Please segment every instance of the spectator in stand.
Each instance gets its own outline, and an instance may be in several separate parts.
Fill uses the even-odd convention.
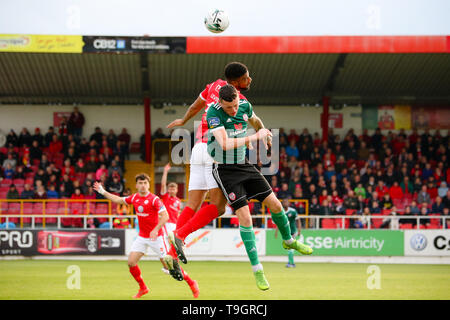
[[[353,226],[355,228],[361,229],[367,227],[370,220],[370,209],[369,207],[365,207],[359,218],[355,219]]]
[[[374,201],[373,201],[370,208],[371,214],[381,214],[381,209],[379,203],[380,202]]]
[[[320,215],[320,205],[318,202],[318,198],[315,196],[313,196],[309,204],[309,215]],[[314,227],[316,224],[317,219],[311,219],[310,222],[310,227]]]
[[[432,177],[430,177],[428,183],[427,191],[429,194],[431,199],[435,199],[438,195],[438,192],[436,186],[435,188],[434,178]]]
[[[24,185],[24,189],[21,194],[21,199],[33,199],[34,195],[34,191],[31,187],[28,183]]]
[[[97,163],[95,155],[91,155],[88,162],[86,164],[86,172],[96,172],[99,167]]]
[[[15,174],[15,170],[12,168],[11,163],[6,163],[6,167],[5,167],[3,172],[5,180],[6,179],[12,180],[13,179]]]
[[[25,145],[30,146],[32,143],[32,137],[27,128],[24,127],[19,135],[18,140],[18,147],[22,147]]]
[[[123,184],[118,176],[114,175],[111,179],[108,179],[108,181],[105,186],[107,191],[114,194],[121,196],[124,189],[124,185]]]
[[[450,220],[449,207],[445,207],[443,212],[443,216],[447,218],[444,221],[444,228],[449,229],[450,229]]]
[[[296,158],[300,157],[299,156],[299,152],[298,148],[296,144],[296,140],[295,139],[291,139],[290,141],[289,139],[289,145],[290,146],[286,147],[286,153],[288,156],[289,157],[293,156]]]
[[[88,153],[89,153],[89,149],[90,149],[88,140],[85,138],[81,138],[81,140],[78,147],[79,147],[79,152],[82,156]]]
[[[435,198],[435,201],[432,206],[431,213],[436,214],[443,214],[444,208],[445,207],[443,201],[442,203],[442,198],[438,196],[438,197]]]
[[[392,200],[394,201],[398,199],[403,199],[404,196],[402,188],[399,185],[397,181],[394,181],[393,185],[391,186],[389,190],[389,194]]]
[[[75,177],[75,170],[71,163],[70,159],[65,159],[64,161],[64,165],[62,169],[61,168],[61,173],[63,176],[67,174],[72,181]]]
[[[54,154],[61,153],[63,149],[63,144],[56,134],[54,134],[52,138],[52,141],[49,146],[49,150],[50,154]]]
[[[380,203],[380,207],[383,209],[388,209],[388,210],[392,209],[393,205],[393,202],[389,194],[390,193],[385,193]]]
[[[109,162],[107,158],[106,158],[104,154],[100,154],[98,155],[97,164],[98,166],[105,165],[105,167],[108,167]]]
[[[62,183],[59,188],[59,195],[60,199],[67,199],[71,197],[71,193],[70,195],[66,190],[65,185],[66,184]]]
[[[32,165],[34,162],[34,160],[40,160],[43,154],[40,146],[38,140],[34,140],[31,147],[30,148],[30,161]]]
[[[366,191],[362,184],[363,183],[358,183],[356,188],[354,190],[355,195],[358,196],[362,196],[363,199],[366,199],[367,196]]]
[[[39,168],[37,172],[34,177],[34,185],[35,183],[35,186],[37,181],[41,181],[43,185],[47,185],[48,179],[48,177],[45,172],[42,168]]]
[[[112,159],[111,164],[108,169],[108,177],[112,177],[115,173],[121,178],[123,177],[123,171],[122,169],[114,159],[113,161]]]
[[[383,180],[379,180],[377,184],[377,185],[376,189],[375,189],[378,194],[380,198],[383,198],[385,194],[386,194],[390,191],[389,190],[386,186]]]
[[[74,169],[75,173],[86,173],[86,166],[82,158],[78,158],[77,163],[76,161],[75,167]]]
[[[10,152],[9,152],[7,157],[8,158],[4,160],[2,165],[3,169],[6,169],[9,163],[11,169],[15,170],[15,169],[17,165],[17,161],[14,157],[14,154]]]
[[[292,194],[289,191],[289,187],[287,182],[283,182],[281,186],[281,190],[278,192],[277,197],[280,199],[287,199],[292,198]]]
[[[366,161],[368,160],[370,155],[370,151],[367,147],[367,146],[366,142],[362,141],[360,147],[357,152],[357,159],[360,160]]]
[[[42,200],[48,199],[47,198],[47,193],[43,185],[39,185],[38,187],[37,185],[36,193],[35,191],[33,199]]]
[[[449,208],[450,208],[450,190],[447,190],[446,196],[444,197],[443,198],[444,207]]]
[[[51,142],[53,141],[53,136],[55,133],[54,127],[52,126],[51,125],[48,129],[48,131],[44,136],[44,147],[49,147]]]
[[[73,134],[77,137],[82,137],[83,127],[85,123],[85,119],[83,113],[80,112],[77,106],[75,106],[72,113],[71,114],[68,121],[69,132]]]
[[[103,134],[104,135],[100,127],[96,127],[95,130],[95,131],[90,137],[90,142],[95,141],[97,146],[101,146],[103,138]]]
[[[129,154],[131,139],[131,137],[127,131],[127,129],[125,128],[123,128],[121,133],[118,137],[118,141],[121,141],[122,143],[125,147],[124,149],[126,158],[129,159]],[[164,134],[163,136],[165,137]]]
[[[18,137],[14,130],[12,128],[8,134],[7,133],[6,140],[6,145],[8,146],[10,145],[14,147],[18,146]]]
[[[425,167],[422,171],[422,180],[426,180],[430,177],[433,176],[433,171],[429,162],[428,161],[425,165]]]
[[[6,195],[6,199],[20,199],[20,196],[18,191],[15,185],[13,184],[11,184],[8,191]]]
[[[109,147],[110,148],[112,149],[115,148],[118,140],[118,138],[113,129],[110,129],[107,136],[106,135],[106,140]]]
[[[70,160],[70,163],[72,166],[75,165],[76,162],[79,157],[78,153],[76,152],[75,147],[72,146],[68,148],[66,153],[64,155],[64,159],[66,159]]]
[[[108,171],[105,164],[101,164],[99,168],[96,172],[96,180],[98,181],[102,179],[102,176],[105,176],[106,179],[108,176]]]
[[[64,185],[64,191],[67,192],[68,196],[71,197],[71,196],[74,192],[74,187],[73,183],[70,179],[69,175],[65,174],[64,176],[63,174],[63,179],[61,184]]]
[[[14,174],[13,179],[23,179],[27,178],[25,176],[24,166],[18,166],[17,165],[16,170]]]
[[[409,176],[405,176],[400,184],[400,186],[404,195],[409,194],[411,195],[414,194],[414,189],[413,185],[410,180]]]
[[[392,208],[390,214],[384,218],[381,225],[380,224],[380,228],[389,228],[393,230],[397,230],[399,227],[399,219],[395,216],[397,216],[397,210],[395,206],[393,207]]]
[[[428,216],[429,212],[427,205],[422,205],[420,209],[420,223],[419,221],[420,226],[427,226],[430,222],[430,218],[426,219],[422,218]]]
[[[358,200],[353,190],[349,190],[347,193],[347,197],[345,197],[344,202],[344,206],[346,209],[357,210],[358,206]]]
[[[50,184],[48,188],[47,194],[47,198],[50,199],[58,199],[59,197],[59,195],[57,191],[56,190],[56,185],[52,184]]]
[[[38,143],[39,148],[40,148],[44,147],[44,137],[41,132],[39,127],[38,126],[35,130],[34,135],[32,137],[32,142],[37,141]]]
[[[426,184],[422,185],[421,190],[418,194],[417,197],[417,202],[420,204],[425,203],[430,204],[431,202],[430,194],[428,193],[428,189]]]

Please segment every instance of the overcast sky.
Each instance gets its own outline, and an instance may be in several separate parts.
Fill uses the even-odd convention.
[[[152,36],[212,36],[203,25],[203,18],[210,9],[218,8],[227,11],[231,25],[221,36],[275,35],[450,35],[450,0],[444,0],[229,0],[225,1],[209,0],[67,0],[0,0],[0,34],[48,34],[140,36],[146,34]]]

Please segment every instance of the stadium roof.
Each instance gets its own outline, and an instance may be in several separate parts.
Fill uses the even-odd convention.
[[[296,105],[321,103],[323,95],[331,96],[331,104],[397,104],[450,105],[450,53],[361,53],[285,54],[112,54],[24,53],[0,53],[0,102],[4,104],[44,104],[53,103],[70,104],[74,103],[89,104],[142,104],[144,95],[149,94],[153,104],[171,103],[175,105],[192,103],[206,83],[213,81],[222,75],[225,64],[231,61],[240,61],[248,66],[253,79],[252,88],[246,95],[255,105]]]

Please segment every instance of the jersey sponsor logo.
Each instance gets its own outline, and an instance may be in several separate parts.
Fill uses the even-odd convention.
[[[237,198],[236,197],[235,192],[234,194],[233,192],[229,194],[229,199],[233,201]]]
[[[212,128],[219,125],[220,123],[220,119],[217,117],[211,117],[213,118],[209,118],[208,121],[209,127]]]
[[[150,215],[146,213],[137,212],[137,215],[142,217],[146,217]]]

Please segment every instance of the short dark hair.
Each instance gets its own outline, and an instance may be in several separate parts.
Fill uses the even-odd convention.
[[[239,62],[230,62],[225,66],[225,70],[224,72],[226,80],[231,81],[236,80],[244,75],[248,70],[248,68],[243,64]]]
[[[237,96],[237,92],[236,88],[233,85],[227,84],[220,88],[219,93],[219,99],[222,100],[229,102],[232,102]]]
[[[140,180],[147,180],[150,184],[150,178],[148,174],[144,173],[140,173],[135,176],[136,183],[137,182]]]

